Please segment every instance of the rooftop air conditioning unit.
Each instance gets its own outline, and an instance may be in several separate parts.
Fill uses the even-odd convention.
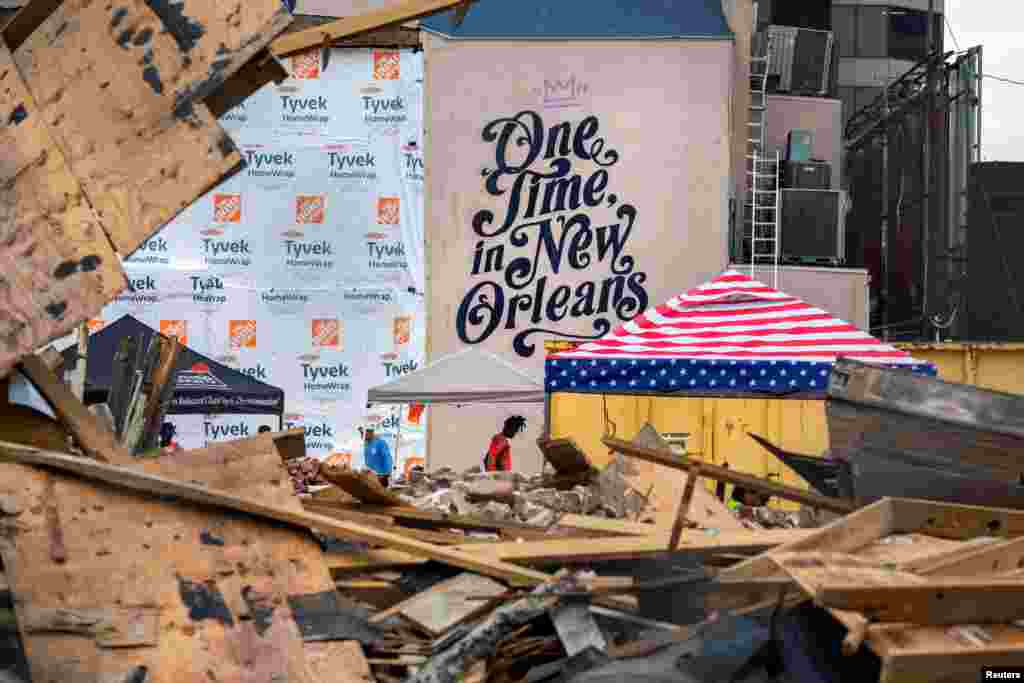
[[[777,77],[778,82],[777,91],[798,95],[828,95],[832,60],[833,34],[829,31],[783,26],[771,25],[767,30],[769,45],[769,76]]]

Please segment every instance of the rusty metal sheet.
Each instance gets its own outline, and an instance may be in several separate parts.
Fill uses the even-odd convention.
[[[119,0],[113,3],[67,0],[35,30],[14,54],[19,72],[42,109],[42,116],[90,200],[116,249],[126,256],[173,217],[239,165],[242,160],[233,143],[203,104],[191,98],[209,78],[165,26],[160,17],[142,0]]]
[[[19,75],[9,50],[0,44],[0,375],[6,374],[18,359],[52,340],[70,333],[78,323],[98,314],[104,305],[126,286],[125,277],[117,257],[83,191],[48,132],[39,107]]]

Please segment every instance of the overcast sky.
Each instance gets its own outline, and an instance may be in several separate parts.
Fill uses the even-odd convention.
[[[948,21],[945,44],[947,50],[955,48],[950,29],[961,49],[979,45],[983,46],[983,68],[985,73],[1024,82],[1024,34],[1020,22],[1024,15],[1017,0],[945,0],[946,14]],[[983,81],[983,108],[982,149],[983,159],[990,161],[1024,161],[1024,86],[1004,83],[986,77]]]

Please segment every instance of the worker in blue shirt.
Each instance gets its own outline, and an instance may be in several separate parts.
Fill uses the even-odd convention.
[[[392,457],[388,446],[384,439],[376,437],[374,428],[370,427],[365,429],[364,463],[366,467],[375,473],[384,487],[388,487],[393,466]]]

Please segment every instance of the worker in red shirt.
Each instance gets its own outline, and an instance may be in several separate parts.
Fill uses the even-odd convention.
[[[484,468],[486,472],[505,471],[512,471],[510,440],[526,428],[526,421],[524,417],[516,415],[506,419],[501,431],[493,436],[484,459]]]

